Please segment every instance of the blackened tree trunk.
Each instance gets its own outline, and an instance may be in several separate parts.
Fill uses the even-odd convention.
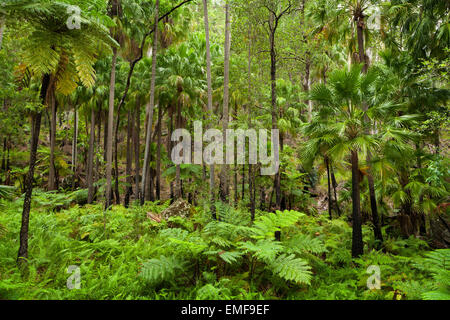
[[[358,257],[363,254],[363,247],[361,214],[360,207],[360,192],[359,165],[358,156],[357,152],[352,150],[351,153],[352,177],[352,257]]]
[[[40,110],[31,114],[31,131],[30,152],[29,169],[25,179],[24,187],[25,189],[25,195],[22,216],[22,220],[20,232],[20,244],[18,254],[17,262],[21,264],[26,262],[28,257],[28,239],[29,217],[30,213],[32,196],[34,175],[34,171],[36,162],[41,123],[42,114]],[[46,105],[47,103],[47,94],[50,83],[50,75],[46,74],[43,77],[40,94],[41,104]]]
[[[335,177],[332,163],[330,163],[330,172],[332,184],[334,192],[334,196],[336,209],[339,217],[340,215],[341,217],[341,213],[338,201],[337,192],[337,187],[338,185]]]
[[[271,93],[272,115],[272,129],[277,129],[278,110],[277,106],[276,95],[276,64],[275,41],[275,29],[270,36],[270,46],[271,68],[270,74],[271,76]],[[280,210],[281,204],[281,176],[279,171],[275,174],[274,185],[276,201],[276,208]]]

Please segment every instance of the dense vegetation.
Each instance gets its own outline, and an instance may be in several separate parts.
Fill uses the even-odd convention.
[[[450,300],[450,178],[448,149],[450,46],[450,3],[445,0],[174,0],[2,0],[0,12],[0,299],[443,299]],[[171,138],[175,129],[185,129],[193,135],[196,121],[202,121],[203,129],[265,129],[279,132],[279,169],[272,176],[260,173],[264,163],[216,164],[175,163],[172,152],[176,143]],[[79,268],[79,287],[71,288],[73,267]],[[265,146],[269,150],[278,146],[272,138]],[[248,156],[251,147],[246,143],[244,153]]]

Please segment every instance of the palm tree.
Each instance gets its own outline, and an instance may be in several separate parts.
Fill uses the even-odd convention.
[[[84,17],[81,21],[81,30],[69,30],[66,25],[68,4],[59,2],[21,1],[4,7],[8,15],[16,19],[28,22],[33,27],[33,31],[29,38],[24,54],[25,61],[32,73],[34,78],[41,79],[40,102],[47,107],[51,104],[51,97],[58,91],[63,94],[69,94],[78,86],[77,82],[81,81],[84,86],[91,87],[95,80],[95,73],[92,67],[99,52],[105,52],[109,46],[117,46],[116,42],[110,37],[104,27],[88,17]],[[25,197],[22,215],[22,222],[20,234],[20,245],[18,255],[18,262],[26,261],[28,254],[28,236],[29,218],[33,185],[34,171],[41,124],[42,109],[38,108],[31,113],[32,122],[29,170],[26,177],[25,186]]]
[[[335,122],[327,122],[327,129],[329,139],[325,139],[327,145],[332,146],[325,155],[335,158],[340,158],[345,154],[349,154],[351,164],[352,176],[352,221],[353,225],[352,246],[352,256],[357,257],[363,253],[363,245],[361,223],[362,225],[360,203],[360,184],[361,178],[359,164],[359,153],[366,154],[369,149],[377,145],[376,139],[372,136],[367,134],[366,128],[368,124],[364,121],[364,117],[367,113],[364,109],[363,102],[368,101],[371,93],[370,87],[376,77],[372,74],[368,75],[361,74],[362,65],[355,65],[349,70],[336,70],[330,76],[327,84],[316,84],[313,88],[311,92],[310,98],[320,106],[318,117],[324,119],[328,117],[336,119]]]

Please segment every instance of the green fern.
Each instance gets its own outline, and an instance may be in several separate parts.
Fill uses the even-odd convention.
[[[290,255],[282,254],[275,259],[269,266],[273,273],[277,275],[286,280],[304,284],[310,284],[312,274],[310,270],[311,268],[306,261],[300,258],[296,258],[293,254]]]
[[[281,228],[285,228],[290,227],[296,224],[300,217],[304,216],[304,214],[293,210],[289,211],[285,210],[284,212],[276,211],[276,213],[269,213],[265,215],[259,217],[255,220],[253,230],[254,234],[254,238],[258,239],[265,238],[269,238],[273,237],[274,233],[281,230]]]
[[[312,236],[302,234],[298,234],[293,237],[286,242],[287,247],[290,252],[295,253],[301,254],[307,252],[315,254],[319,254],[327,252],[325,245],[320,239],[311,237]]]
[[[272,239],[262,239],[264,240],[259,240],[255,243],[249,241],[247,242],[240,242],[239,249],[243,250],[244,253],[250,253],[262,262],[269,263],[273,262],[278,254],[284,249],[281,243]]]
[[[440,249],[428,253],[425,260],[426,266],[431,273],[434,279],[435,283],[434,288],[435,290],[423,293],[422,295],[423,299],[428,300],[450,300],[450,249]]]
[[[140,275],[143,279],[154,285],[162,282],[171,280],[176,278],[178,272],[182,271],[185,265],[185,262],[174,256],[167,257],[161,255],[159,259],[150,259],[144,263],[141,270]]]

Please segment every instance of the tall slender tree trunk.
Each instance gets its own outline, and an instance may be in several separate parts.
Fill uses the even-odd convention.
[[[77,106],[75,103],[74,110],[74,130],[72,148],[72,166],[73,176],[72,185],[72,189],[75,190],[77,175],[77,160],[78,156],[77,152],[78,150],[77,146],[78,142],[78,111]]]
[[[126,181],[127,185],[126,190],[124,202],[124,205],[127,209],[129,206],[129,202],[133,191],[132,184],[132,163],[133,159],[132,152],[132,145],[131,141],[133,132],[134,122],[133,114],[131,109],[128,110],[127,135],[126,168]]]
[[[18,254],[17,262],[21,264],[26,262],[28,257],[28,240],[29,218],[30,213],[32,196],[34,175],[40,131],[42,112],[33,112],[31,116],[31,129],[30,152],[29,169],[25,179],[24,187],[25,189],[25,195],[22,214],[22,220],[20,232],[20,244]],[[40,100],[43,105],[47,105],[48,100],[47,95],[50,84],[50,75],[46,74],[43,77],[40,94]]]
[[[254,221],[255,217],[256,203],[256,194],[255,175],[253,165],[249,163],[248,168],[249,193],[251,221]],[[248,25],[248,37],[249,41],[248,46],[248,61],[247,65],[248,89],[248,101],[251,102],[252,100],[252,84],[251,80],[252,60],[252,26],[249,18]],[[249,115],[249,128],[252,128],[251,103],[249,103],[248,111]]]
[[[55,150],[56,130],[56,98],[54,89],[51,90],[50,97],[51,110],[50,129],[50,162],[49,167],[48,190],[50,191],[55,190],[55,169],[54,154]]]
[[[96,138],[97,136],[95,159],[96,157],[96,164],[95,171],[94,182],[97,182],[100,178],[100,160],[98,156],[97,156],[99,152],[101,145],[101,117],[102,113],[100,109],[97,113],[97,133]],[[95,186],[94,191],[94,200],[98,199],[97,198],[97,192],[98,188],[99,187]]]
[[[169,132],[173,132],[174,125],[173,122],[173,114],[174,114],[172,105],[169,108]],[[169,185],[170,191],[170,197],[172,203],[174,199],[174,184],[173,180],[171,180]],[[172,148],[172,143],[170,135],[170,133],[167,137],[167,150],[171,150]]]
[[[270,35],[270,46],[271,68],[270,72],[271,78],[271,93],[272,115],[272,129],[277,130],[278,112],[276,90],[276,64],[275,41],[275,30],[273,30]],[[276,208],[279,210],[281,207],[281,178],[280,169],[275,175],[274,184],[276,202]],[[274,17],[271,15],[272,21]]]
[[[182,190],[181,173],[181,169],[180,164],[176,164],[176,177],[175,182],[176,180],[175,193],[175,198],[177,199],[182,198]],[[181,111],[181,103],[178,103],[177,110],[177,123],[176,127],[180,130],[182,126]],[[185,152],[184,149],[183,152]]]
[[[103,117],[104,115],[104,124],[103,147],[103,155],[104,161],[106,164],[107,158],[107,151],[108,133],[108,112],[105,111]]]
[[[134,136],[134,142],[135,162],[135,198],[137,199],[141,199],[141,193],[139,185],[140,181],[140,101],[139,96],[136,101],[135,116],[134,115],[135,123],[135,130],[133,130]]]
[[[203,0],[204,16],[205,37],[206,43],[206,51],[207,73],[208,111],[211,117],[213,115],[212,96],[212,88],[211,65],[210,43],[209,38],[209,24],[208,17],[207,0]],[[213,219],[216,219],[215,194],[214,187],[215,189],[215,168],[214,164],[210,164],[210,190],[209,188],[210,195],[210,209]]]
[[[119,180],[119,176],[118,155],[118,135],[120,120],[120,111],[118,108],[117,113],[117,118],[115,124],[113,143],[114,151],[113,150],[114,160],[114,181],[115,179],[114,188],[114,194],[115,202],[118,206],[119,205],[121,201],[120,201]]]
[[[112,203],[111,199],[112,183],[112,176],[113,140],[114,108],[115,86],[116,71],[117,55],[118,53],[117,48],[113,47],[113,52],[110,81],[109,104],[107,134],[106,162],[106,179],[105,208],[108,210]]]
[[[156,198],[157,200],[161,200],[161,158],[162,136],[162,107],[160,104],[158,107],[158,114],[157,143],[157,147],[156,168]]]
[[[352,150],[351,153],[352,177],[352,235],[352,257],[357,257],[363,254],[362,224],[362,221],[360,207],[360,192],[359,165],[358,156],[357,152]]]
[[[222,122],[223,138],[223,142],[225,146],[227,145],[226,136],[226,130],[228,129],[229,115],[229,74],[230,52],[230,20],[229,5],[227,1],[225,4],[225,46],[224,50],[225,54],[224,59],[224,87],[223,110],[223,118]],[[228,164],[225,163],[222,167],[220,178],[220,198],[222,202],[229,203],[229,185],[228,168]]]
[[[88,204],[92,204],[94,197],[93,175],[94,167],[94,160],[95,138],[95,108],[91,106],[91,122],[89,142],[88,161],[88,172],[87,176],[88,192],[88,201],[87,199]]]
[[[154,34],[152,54],[152,73],[150,95],[150,99],[147,110],[148,118],[147,131],[144,160],[143,171],[142,192],[143,194],[141,198],[141,205],[144,205],[146,195],[148,182],[147,179],[147,172],[149,171],[149,167],[151,147],[152,132],[153,114],[154,109],[155,89],[156,67],[157,52],[158,32],[159,8],[159,0],[156,0],[155,14],[154,29]],[[151,177],[149,178],[150,182],[151,182]]]

